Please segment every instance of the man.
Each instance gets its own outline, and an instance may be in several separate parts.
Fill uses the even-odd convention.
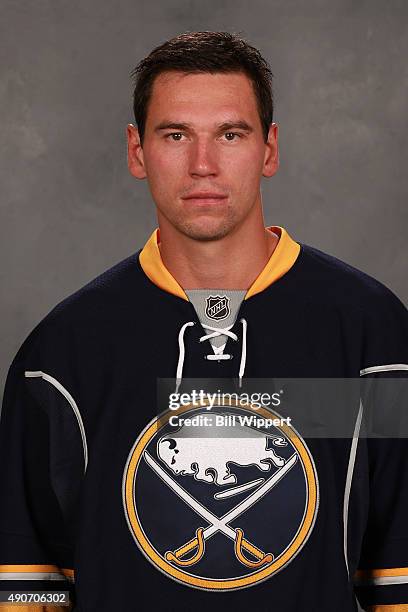
[[[224,401],[181,404],[175,413],[161,401],[167,378],[173,381],[171,397],[178,401],[182,390],[192,391],[192,379],[206,380],[212,390],[224,379],[228,390],[250,389],[256,379],[348,379],[373,375],[404,374],[408,369],[408,316],[403,304],[379,282],[330,256],[294,240],[283,227],[264,227],[260,186],[261,177],[272,177],[278,169],[278,126],[272,122],[271,71],[258,51],[236,36],[222,32],[195,32],[178,36],[155,49],[135,70],[134,106],[136,126],[128,125],[128,166],[135,178],[148,180],[159,224],[141,251],[118,264],[56,307],[29,336],[12,364],[7,382],[1,430],[1,453],[0,568],[5,588],[12,590],[71,590],[78,611],[189,610],[257,610],[346,612],[358,610],[356,595],[364,609],[380,612],[408,611],[407,493],[408,471],[405,440],[359,440],[364,404],[353,415],[353,436],[344,439],[302,438],[291,419],[272,423],[275,402],[285,408],[279,384],[270,405],[233,402],[226,410]]]

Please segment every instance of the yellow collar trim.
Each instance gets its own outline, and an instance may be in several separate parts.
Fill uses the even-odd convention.
[[[288,233],[283,227],[277,226],[271,226],[266,228],[280,235],[279,241],[273,253],[263,269],[248,289],[244,299],[247,299],[262,291],[285,274],[294,264],[300,252],[300,245],[292,239]],[[156,285],[162,289],[187,301],[189,301],[188,297],[183,289],[165,266],[162,260],[158,244],[159,236],[159,228],[156,228],[146,243],[139,256],[139,260],[143,270],[150,280]]]
[[[285,229],[279,226],[271,226],[266,228],[281,236],[273,253],[263,269],[249,288],[245,296],[245,300],[262,291],[287,273],[294,264],[300,252],[300,245],[294,241]]]

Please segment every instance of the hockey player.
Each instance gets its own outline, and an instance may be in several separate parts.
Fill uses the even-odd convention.
[[[281,226],[265,227],[260,186],[261,177],[272,177],[279,168],[278,125],[274,124],[270,68],[258,51],[240,38],[224,32],[194,32],[178,36],[152,51],[135,69],[134,107],[136,124],[127,127],[129,171],[138,179],[147,179],[157,211],[158,226],[141,249],[59,304],[31,333],[16,356],[8,375],[1,425],[0,577],[5,591],[70,591],[76,612],[227,609],[290,612],[356,612],[360,606],[373,612],[408,611],[408,460],[406,439],[373,439],[361,436],[365,405],[360,400],[349,438],[303,436],[296,418],[279,425],[277,403],[242,403],[239,395],[261,379],[355,379],[365,377],[405,376],[408,369],[408,313],[397,297],[377,281],[329,255],[297,241]],[[191,379],[226,380],[237,395],[228,407],[220,400],[213,406],[191,402],[179,405],[177,427],[159,392],[167,379],[173,380],[172,393],[191,392]],[[65,609],[57,599],[43,601],[36,610]],[[284,393],[278,387],[274,395],[284,413]]]

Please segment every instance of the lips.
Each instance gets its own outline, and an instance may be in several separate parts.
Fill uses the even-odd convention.
[[[215,192],[195,192],[181,199],[191,202],[204,203],[219,202],[227,198],[226,195]]]

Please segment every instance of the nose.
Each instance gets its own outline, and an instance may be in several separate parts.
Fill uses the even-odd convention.
[[[204,139],[198,139],[193,144],[189,151],[190,156],[189,159],[189,172],[191,176],[196,176],[203,177],[211,175],[218,175],[218,163],[217,156],[214,144]]]

